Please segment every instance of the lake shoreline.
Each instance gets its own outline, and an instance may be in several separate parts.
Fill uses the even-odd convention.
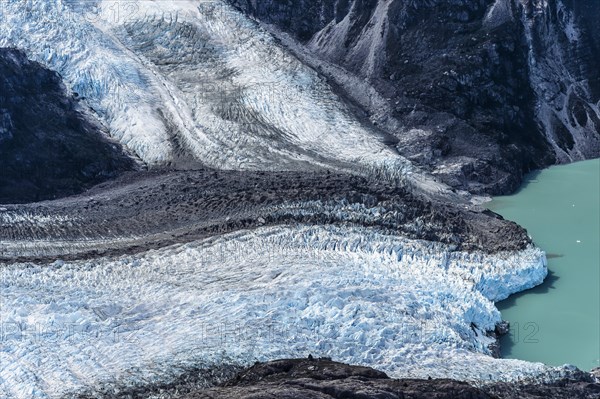
[[[600,337],[600,320],[598,322],[600,274],[597,266],[600,262],[597,246],[599,241],[600,216],[598,210],[600,198],[600,159],[555,166],[534,172],[526,177],[521,188],[509,196],[496,197],[484,206],[527,229],[527,233],[538,247],[547,252],[549,274],[541,285],[517,294],[496,304],[503,318],[511,324],[509,333],[499,339],[503,358],[515,358],[531,361],[537,361],[556,366],[571,362],[582,369],[589,370],[599,366],[600,350],[597,343]]]

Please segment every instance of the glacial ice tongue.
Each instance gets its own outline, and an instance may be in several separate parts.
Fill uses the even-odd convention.
[[[9,398],[52,397],[92,387],[167,381],[183,369],[196,365],[241,364],[285,357],[328,356],[338,361],[377,367],[395,377],[449,377],[471,380],[511,380],[552,371],[541,364],[491,358],[487,346],[493,341],[483,333],[502,319],[492,302],[541,282],[546,274],[545,254],[534,247],[517,253],[486,254],[454,252],[444,245],[379,234],[365,228],[283,226],[242,232],[130,256],[39,266],[31,264],[2,265],[1,311],[0,396]]]
[[[361,123],[318,73],[301,63],[255,23],[222,1],[199,2],[191,1],[102,1],[91,3],[55,0],[45,2],[9,0],[0,5],[0,46],[13,46],[24,50],[29,57],[60,73],[72,91],[77,92],[107,126],[111,134],[149,164],[174,163],[182,156],[191,157],[208,166],[227,169],[300,170],[323,168],[354,170],[361,167],[367,170],[393,167],[399,176],[410,169],[410,163],[384,144],[375,131]]]

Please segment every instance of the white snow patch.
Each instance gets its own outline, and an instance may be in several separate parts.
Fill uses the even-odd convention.
[[[494,28],[499,26],[507,22],[514,20],[511,4],[512,0],[496,0],[489,9],[484,19],[484,23],[486,27],[490,28]]]

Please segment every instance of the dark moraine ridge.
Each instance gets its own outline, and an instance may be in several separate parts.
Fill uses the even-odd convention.
[[[120,145],[110,140],[99,124],[79,105],[77,97],[68,93],[59,75],[30,60],[19,50],[0,48],[0,160],[2,170],[0,174],[0,203],[22,203],[60,197],[81,192],[85,189],[135,167],[134,161],[125,153]]]
[[[468,203],[452,204],[382,181],[372,181],[358,176],[321,172],[302,173],[294,172],[258,172],[207,170],[133,172],[97,186],[82,194],[63,199],[24,205],[5,205],[0,213],[0,240],[6,244],[0,249],[0,262],[65,260],[137,252],[238,230],[270,225],[291,224],[350,224],[370,227],[414,238],[449,244],[458,250],[479,250],[487,253],[523,249],[531,242],[523,228],[483,208]],[[340,207],[357,204],[367,208],[379,207],[379,216],[374,216],[362,209],[339,212]],[[312,201],[321,201],[319,206],[312,205]]]
[[[390,379],[385,373],[366,367],[348,365],[325,359],[287,359],[258,364],[243,370],[233,367],[225,367],[221,370],[195,370],[187,373],[178,380],[168,385],[135,387],[131,388],[104,387],[96,391],[73,396],[78,399],[115,398],[142,399],[150,396],[163,399],[409,399],[534,399],[538,398],[553,399],[597,399],[600,394],[600,383],[590,374],[576,371],[569,377],[551,384],[527,383],[499,383],[477,387],[456,380],[444,379],[421,380],[417,379]]]

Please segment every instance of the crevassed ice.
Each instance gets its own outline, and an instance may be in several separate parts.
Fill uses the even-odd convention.
[[[0,367],[0,396],[9,398],[52,397],[90,387],[167,381],[183,368],[200,364],[241,364],[284,357],[329,356],[334,360],[377,367],[395,377],[449,377],[472,380],[511,380],[551,370],[542,365],[514,360],[492,359],[486,346],[492,341],[483,334],[501,320],[493,302],[541,282],[546,274],[545,254],[534,247],[517,253],[484,254],[452,252],[444,245],[389,236],[358,228],[284,226],[239,232],[133,256],[39,266],[26,264],[2,265]]]
[[[112,135],[137,153],[148,163],[167,162],[171,149],[163,124],[155,113],[153,102],[158,99],[147,72],[112,39],[102,34],[81,16],[72,12],[60,1],[44,2],[13,0],[0,3],[0,45],[19,48],[25,51],[29,57],[60,73],[74,91],[86,98],[88,103],[108,125]]]
[[[255,23],[222,1],[108,1],[86,2],[52,0],[47,2],[7,0],[0,6],[0,46],[12,46],[25,50],[28,56],[61,73],[72,90],[79,93],[105,123],[112,135],[150,164],[171,162],[183,150],[208,166],[232,169],[302,169],[321,167],[351,169],[357,166],[376,167],[393,164],[399,174],[410,168],[409,163],[384,144],[373,131],[361,124],[321,77],[290,54]]]

